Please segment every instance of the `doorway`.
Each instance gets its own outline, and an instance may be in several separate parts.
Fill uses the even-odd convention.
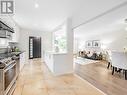
[[[41,37],[36,37],[30,36],[29,39],[29,59],[37,58],[41,58]]]

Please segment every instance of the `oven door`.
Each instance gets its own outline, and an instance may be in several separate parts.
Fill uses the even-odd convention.
[[[14,84],[16,80],[16,70],[17,72],[16,67],[16,62],[13,60],[12,64],[7,67],[4,71],[4,87],[5,95],[7,94],[5,93],[8,93],[10,89],[11,89]]]

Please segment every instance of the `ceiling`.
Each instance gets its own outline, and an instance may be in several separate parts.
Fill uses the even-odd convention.
[[[112,11],[108,11],[105,15],[101,15],[101,16],[95,19],[90,20],[92,21],[87,21],[83,24],[75,28],[74,29],[74,34],[75,38],[77,38],[81,40],[97,39],[98,40],[106,39],[113,40],[115,37],[115,39],[119,37],[122,37],[123,39],[127,38],[127,22],[125,22],[125,19],[127,19],[127,11],[126,13],[127,7],[127,2],[125,5],[118,8]]]
[[[73,27],[75,27],[88,20],[106,11],[111,9],[116,6],[126,1],[127,1],[127,0],[15,0],[15,12],[14,19],[21,28],[25,28],[37,30],[44,31],[52,31],[56,27],[62,23],[66,18],[71,17],[73,22]],[[35,8],[35,4],[37,4],[40,6],[37,8]],[[78,31],[76,35],[77,35],[79,32],[81,36],[82,34],[82,32],[81,32]],[[89,24],[87,29],[86,27],[86,31],[89,27],[90,30],[91,28]],[[95,29],[95,27],[93,23],[92,25],[94,28],[92,29]],[[101,23],[97,24],[100,25]]]

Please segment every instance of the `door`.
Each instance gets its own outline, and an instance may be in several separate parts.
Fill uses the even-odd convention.
[[[29,57],[30,59],[35,58],[41,58],[41,37],[29,37]]]

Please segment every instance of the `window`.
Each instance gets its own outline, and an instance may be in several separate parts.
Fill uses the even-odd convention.
[[[64,25],[62,28],[57,30],[57,31],[54,32],[54,43],[53,41],[55,51],[58,52],[66,52],[67,50],[67,41],[66,28]]]

